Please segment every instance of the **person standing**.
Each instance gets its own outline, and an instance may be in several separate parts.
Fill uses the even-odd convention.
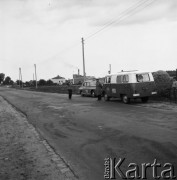
[[[68,85],[68,97],[71,101],[72,97],[72,88],[70,82]]]
[[[172,90],[173,88],[173,94],[174,100],[176,103],[177,99],[177,83],[176,79],[173,79]]]
[[[102,85],[99,81],[99,79],[96,79],[96,92],[98,99],[98,101],[100,101],[102,96]]]

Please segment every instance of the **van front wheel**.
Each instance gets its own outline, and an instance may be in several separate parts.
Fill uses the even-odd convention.
[[[92,90],[91,92],[91,96],[94,97],[96,96],[95,93],[96,92]]]
[[[149,97],[142,97],[141,99],[143,103],[147,103],[149,99]]]
[[[122,98],[123,103],[127,104],[130,103],[130,98],[127,97],[127,95],[123,95]]]
[[[84,94],[83,91],[80,91],[80,94],[83,98]]]
[[[108,95],[106,94],[108,93],[104,93],[104,99],[105,101],[109,101],[110,99]]]

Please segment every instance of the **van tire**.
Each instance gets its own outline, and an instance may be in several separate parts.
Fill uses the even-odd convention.
[[[83,98],[84,95],[82,91],[80,91],[80,94]]]
[[[142,97],[141,99],[143,103],[147,103],[149,99],[149,97]]]
[[[128,104],[130,103],[130,97],[129,99],[127,95],[123,95],[122,98],[123,103]]]
[[[91,96],[94,97],[96,97],[95,92],[93,89],[91,92]]]
[[[104,99],[105,101],[109,101],[110,99],[110,97],[106,94],[108,93],[104,93]]]

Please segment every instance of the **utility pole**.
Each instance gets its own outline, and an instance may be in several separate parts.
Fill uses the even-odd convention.
[[[34,64],[35,71],[35,75],[36,85],[36,89],[37,87],[37,75],[36,68],[36,64]]]
[[[20,88],[20,84],[21,74],[21,68],[19,68],[19,86]]]
[[[85,61],[84,48],[84,38],[82,38],[82,48],[83,62],[83,70],[84,82],[86,80],[85,67]]]
[[[111,74],[111,64],[109,64],[109,69],[108,73]]]
[[[22,76],[21,67],[20,69],[20,76],[22,84],[22,89],[23,87],[23,83]]]

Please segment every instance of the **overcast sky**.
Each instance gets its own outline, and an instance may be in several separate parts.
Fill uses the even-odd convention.
[[[57,75],[59,75],[67,78],[71,78],[73,73],[77,73],[77,68],[80,69],[81,74],[83,74],[82,56],[81,37],[85,37],[85,54],[86,74],[98,77],[106,75],[110,64],[112,65],[112,74],[124,70],[146,70],[150,71],[163,70],[173,70],[177,68],[177,0],[0,0],[0,71],[10,76],[13,80],[17,80],[19,67],[22,68],[23,79],[26,81],[33,78],[34,68],[35,63],[37,66],[38,79],[49,79]]]

